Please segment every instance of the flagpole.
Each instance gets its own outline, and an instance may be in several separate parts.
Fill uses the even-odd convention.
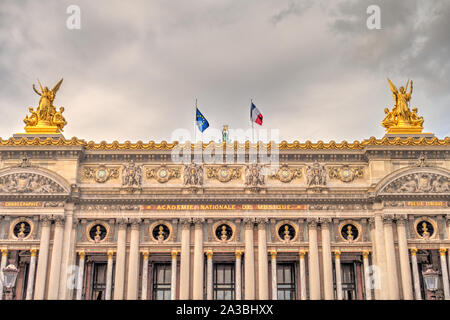
[[[254,143],[254,124],[253,124],[254,122],[252,118],[252,113],[250,116],[250,119],[252,127],[252,143]],[[251,109],[252,107],[252,98],[251,100]]]
[[[197,111],[196,113],[197,109],[197,97],[195,100],[195,114],[194,129],[194,143],[195,145],[197,141],[196,140],[196,131]]]

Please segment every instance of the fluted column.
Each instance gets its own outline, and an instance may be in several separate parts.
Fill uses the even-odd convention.
[[[141,219],[133,219],[131,222],[131,234],[130,238],[129,261],[128,267],[127,290],[127,300],[136,300],[138,296],[139,276],[139,254],[140,232],[140,227]]]
[[[148,252],[147,250],[142,252],[143,257],[142,268],[142,284],[141,289],[142,287],[141,294],[141,300],[146,300],[148,299],[147,295],[148,287],[148,266],[149,250]]]
[[[332,300],[334,297],[333,290],[332,259],[331,254],[330,231],[329,227],[330,225],[331,219],[324,218],[326,219],[321,219],[322,241],[322,254],[323,268],[324,290],[324,296],[325,300]]]
[[[189,299],[190,277],[190,219],[181,219],[181,242],[180,265],[180,299],[183,300]]]
[[[259,294],[259,300],[268,300],[268,259],[267,246],[266,229],[267,219],[258,219],[257,224],[258,222],[258,272]]]
[[[422,300],[421,289],[420,279],[418,269],[417,259],[416,254],[418,250],[417,248],[412,248],[410,249],[411,253],[411,260],[413,275],[414,291],[416,300]]]
[[[277,256],[277,252],[276,250],[272,250],[270,251],[271,257],[271,270],[272,278],[271,282],[272,288],[272,300],[276,300],[278,299],[277,288],[277,262],[276,258]]]
[[[377,267],[374,271],[374,280],[375,296],[377,300],[385,300],[389,298],[389,291],[387,274],[386,261],[386,253],[384,236],[384,232],[383,219],[381,214],[375,214],[375,237],[376,259]]]
[[[369,265],[369,257],[370,251],[365,249],[362,253],[363,259],[364,274],[365,292],[366,300],[371,300],[372,298],[372,292],[371,290],[373,286],[370,278]]]
[[[442,279],[443,283],[444,295],[445,300],[450,300],[450,296],[449,279],[447,266],[446,257],[446,253],[447,249],[445,248],[440,248],[439,252],[440,252],[441,267]]]
[[[301,300],[305,300],[307,299],[306,288],[306,274],[305,257],[306,251],[304,250],[300,250],[299,252],[300,276],[300,296]]]
[[[393,235],[392,218],[387,215],[384,219],[384,230],[386,250],[386,257],[388,278],[389,298],[392,300],[399,300],[399,295],[398,278],[394,242]]]
[[[59,216],[55,218],[55,227],[53,245],[51,259],[49,279],[48,300],[55,300],[58,298],[59,282],[61,266],[62,255],[62,251],[64,235],[64,217]]]
[[[69,272],[72,272],[72,270],[68,269],[71,264],[71,259],[74,252],[73,239],[72,233],[75,231],[73,227],[73,217],[74,203],[65,203],[65,218],[62,251],[61,265],[59,281],[58,299],[63,300],[68,299],[69,291],[71,288],[67,285]]]
[[[401,277],[403,294],[403,300],[413,300],[413,291],[412,286],[410,265],[407,241],[406,228],[406,217],[399,217],[397,220],[397,226],[398,242],[400,262]]]
[[[213,256],[213,252],[212,250],[208,250],[206,251],[207,259],[207,289],[206,287],[207,293],[207,300],[212,300],[213,298],[213,262],[212,260]]]
[[[193,220],[195,224],[194,243],[194,264],[193,269],[194,267],[193,274],[193,300],[203,300],[203,290],[204,268],[204,262],[203,239],[203,227],[204,219],[197,218]]]
[[[0,271],[0,275],[2,278],[4,277],[3,273],[3,269],[5,268],[7,263],[8,249],[4,248],[2,248],[1,251],[1,256]],[[0,280],[0,300],[3,300],[3,284]]]
[[[77,280],[76,293],[76,300],[82,300],[82,296],[84,279],[84,274],[85,256],[85,252],[84,250],[80,250],[79,252],[78,250],[79,260],[79,264]]]
[[[336,292],[337,292],[336,296],[337,300],[341,300],[343,299],[342,284],[342,280],[341,267],[340,258],[341,252],[340,250],[336,250],[334,251],[335,257],[335,263],[336,283]]]
[[[31,249],[30,252],[31,255],[30,260],[29,268],[27,285],[26,296],[25,300],[32,300],[33,298],[34,281],[35,277],[36,263],[36,257],[37,249]]]
[[[244,221],[245,228],[244,233],[245,251],[244,260],[245,280],[244,278],[245,284],[245,294],[244,298],[247,300],[255,300],[255,279],[254,256],[254,247],[253,243],[254,239],[253,231],[254,227],[254,219],[245,218]]]
[[[113,263],[113,259],[114,251],[112,250],[108,250],[107,253],[108,260],[107,261],[107,270],[106,283],[105,296],[105,300],[111,300],[112,284],[112,279]]]
[[[241,256],[243,252],[240,250],[236,250],[235,253],[235,259],[236,257],[235,264],[236,284],[235,288],[235,292],[236,300],[241,300],[242,298],[242,283],[241,264]]]
[[[172,260],[171,261],[171,300],[176,300],[177,280],[177,259],[178,251],[176,250],[172,250],[171,253]]]
[[[114,294],[114,300],[122,300],[124,296],[125,273],[126,253],[126,243],[127,223],[127,219],[118,219],[117,223],[118,227],[117,238],[116,268],[115,269]]]
[[[318,300],[321,298],[320,291],[320,276],[319,259],[317,237],[317,219],[308,219],[308,229],[309,251],[308,255],[309,259],[309,278],[310,300]]]
[[[44,299],[46,280],[48,260],[49,253],[50,235],[51,221],[47,216],[41,217],[41,236],[39,252],[39,256],[37,268],[34,298],[36,300],[40,300]]]

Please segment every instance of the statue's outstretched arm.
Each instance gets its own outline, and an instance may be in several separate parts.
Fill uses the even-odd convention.
[[[41,95],[41,93],[37,91],[34,84],[33,85],[33,89],[40,97]]]

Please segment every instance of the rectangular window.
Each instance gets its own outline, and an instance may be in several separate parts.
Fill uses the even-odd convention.
[[[235,263],[217,263],[213,266],[214,268],[213,288],[214,296],[215,300],[235,300]]]
[[[294,300],[296,296],[296,292],[295,267],[295,263],[277,263],[277,288],[278,300]]]
[[[153,300],[171,300],[171,263],[153,263],[153,273],[152,294]]]
[[[91,300],[104,300],[105,298],[106,280],[107,263],[98,262],[100,263],[95,262],[94,264],[93,262],[93,274],[92,293]]]
[[[356,300],[357,298],[356,288],[355,265],[354,263],[342,263],[341,266],[342,277],[342,281],[343,299],[346,300]]]

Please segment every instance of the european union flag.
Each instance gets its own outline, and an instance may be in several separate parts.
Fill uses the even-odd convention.
[[[202,114],[198,109],[197,107],[196,110],[196,122],[199,129],[202,132],[208,128],[209,126],[209,124],[205,117]]]

